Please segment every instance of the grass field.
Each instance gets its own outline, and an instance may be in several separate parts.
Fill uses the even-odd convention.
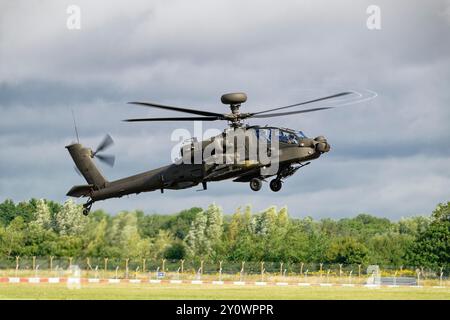
[[[66,284],[34,284],[22,283],[18,284],[0,283],[0,299],[131,299],[135,300],[140,299],[315,299],[399,299],[403,300],[412,299],[439,299],[450,300],[450,288],[377,288],[353,287],[299,287],[295,286],[283,287],[270,286],[266,287],[250,286],[240,287],[229,285],[218,286],[209,284],[203,285],[182,284],[178,285],[144,284],[83,284],[80,289],[69,289]]]

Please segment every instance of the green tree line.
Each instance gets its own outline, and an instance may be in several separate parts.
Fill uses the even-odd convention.
[[[172,215],[146,214],[141,211],[122,212],[115,215],[108,214],[102,210],[93,211],[87,218],[81,214],[81,207],[69,199],[63,204],[41,199],[31,199],[30,201],[17,203],[7,200],[0,204],[0,255],[4,257],[25,256],[96,257],[109,257],[139,259],[192,259],[214,261],[244,261],[303,262],[355,264],[377,264],[385,266],[418,266],[434,268],[443,267],[448,271],[450,266],[450,202],[438,205],[431,215],[406,218],[396,221],[364,214],[351,218],[314,220],[310,217],[291,218],[286,207],[279,209],[271,207],[261,212],[253,213],[250,207],[238,208],[233,214],[224,214],[219,206],[212,204],[205,209],[191,208]]]

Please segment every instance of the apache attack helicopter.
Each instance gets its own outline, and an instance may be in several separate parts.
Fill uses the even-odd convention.
[[[256,137],[256,142],[265,142],[269,156],[275,141],[278,148],[276,171],[265,175],[262,170],[268,166],[257,159],[251,161],[245,156],[242,162],[226,161],[221,163],[209,162],[204,159],[200,161],[187,161],[175,163],[114,181],[107,181],[99,170],[92,159],[96,158],[112,166],[114,162],[114,156],[99,154],[114,143],[112,139],[108,134],[95,151],[83,146],[78,142],[66,146],[79,172],[86,180],[88,184],[73,186],[66,195],[74,197],[87,197],[88,201],[83,206],[83,214],[87,216],[93,203],[97,201],[150,191],[169,189],[183,189],[202,184],[203,190],[207,189],[208,182],[232,179],[236,182],[248,182],[253,191],[261,190],[262,182],[268,178],[273,177],[269,184],[271,190],[277,192],[281,189],[283,180],[292,175],[299,169],[330,150],[330,145],[325,137],[319,136],[313,139],[308,137],[301,131],[278,127],[244,125],[243,120],[254,118],[259,119],[313,112],[333,108],[332,106],[310,108],[292,111],[292,108],[353,94],[355,92],[343,92],[337,94],[294,104],[251,113],[240,113],[240,107],[247,99],[246,93],[231,93],[222,95],[221,102],[230,106],[231,113],[220,113],[145,102],[128,102],[131,104],[192,114],[196,116],[184,117],[175,117],[128,119],[123,121],[130,122],[175,121],[211,121],[224,120],[228,122],[229,127],[221,135],[199,142],[194,139],[183,146],[180,152],[186,159],[186,153],[195,149],[203,151],[212,143],[218,139],[222,139],[229,131],[240,130],[247,132],[252,131]],[[245,140],[245,149],[248,149],[249,140]],[[213,157],[217,157],[213,151]]]

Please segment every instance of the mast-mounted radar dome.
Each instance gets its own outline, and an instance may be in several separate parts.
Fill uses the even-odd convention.
[[[234,105],[238,105],[247,101],[247,95],[244,93],[229,93],[221,96],[221,102],[224,104]]]

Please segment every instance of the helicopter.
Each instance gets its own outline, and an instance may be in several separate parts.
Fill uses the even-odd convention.
[[[241,105],[247,101],[247,94],[240,92],[221,95],[221,102],[229,106],[231,113],[219,113],[190,108],[179,107],[147,102],[128,102],[130,104],[191,114],[196,116],[180,117],[138,118],[122,120],[129,123],[140,122],[181,121],[228,121],[228,127],[219,135],[199,142],[195,138],[185,142],[180,149],[182,159],[168,165],[137,174],[113,181],[108,181],[95,164],[93,158],[112,166],[115,160],[114,156],[101,153],[115,143],[110,135],[106,135],[95,150],[85,147],[78,142],[66,146],[78,171],[85,179],[87,184],[74,186],[67,192],[67,196],[89,198],[83,206],[83,214],[88,215],[94,202],[111,198],[118,198],[127,195],[158,190],[176,190],[190,188],[201,184],[203,190],[207,190],[208,183],[231,179],[235,182],[248,182],[252,191],[259,191],[264,183],[270,178],[269,187],[274,192],[280,191],[284,180],[294,174],[300,169],[330,150],[331,146],[324,136],[309,138],[302,131],[270,126],[247,125],[243,121],[247,119],[259,119],[308,113],[334,108],[333,106],[318,107],[296,110],[292,108],[349,95],[355,92],[348,91],[289,105],[256,112],[240,112]],[[233,143],[235,139],[234,132],[239,132],[244,135],[243,144],[238,153],[235,146],[228,152],[229,140],[225,138],[231,134]],[[256,145],[257,157],[250,157],[251,145]],[[271,162],[264,161],[258,156],[263,150],[266,157],[270,156]],[[204,154],[207,150],[211,151],[205,158]]]

